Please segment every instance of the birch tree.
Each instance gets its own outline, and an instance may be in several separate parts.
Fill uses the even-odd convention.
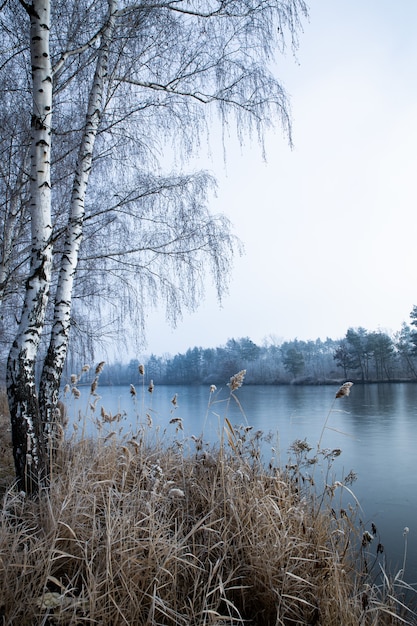
[[[17,476],[20,480],[22,488],[34,491],[45,476],[47,451],[44,442],[40,411],[36,395],[35,364],[45,318],[51,280],[52,256],[51,181],[50,163],[51,159],[52,95],[52,71],[49,46],[50,18],[49,0],[36,0],[30,5],[22,3],[30,18],[30,44],[33,87],[32,91],[33,103],[31,121],[30,212],[31,218],[31,248],[29,273],[26,281],[24,302],[18,331],[9,354],[7,373],[7,386],[12,428],[13,450]]]
[[[172,154],[181,167],[207,143],[213,119],[219,119],[226,132],[233,121],[240,141],[251,135],[262,142],[264,130],[278,118],[291,143],[289,107],[286,93],[270,68],[275,56],[285,49],[284,33],[294,48],[306,7],[303,0],[160,0],[138,3],[127,0],[34,0],[29,3],[20,0],[21,15],[10,1],[5,9],[24,32],[24,13],[30,22],[30,50],[32,70],[31,157],[29,200],[31,251],[20,322],[8,361],[8,388],[17,476],[23,488],[34,492],[48,473],[48,448],[75,311],[104,297],[106,312],[122,325],[134,321],[143,331],[145,307],[165,300],[167,315],[174,323],[184,308],[195,308],[203,296],[208,273],[212,277],[219,299],[224,295],[236,244],[227,216],[211,214],[208,204],[215,182],[207,172],[186,173],[173,170]],[[42,336],[48,345],[37,389],[34,370],[41,357],[39,346]],[[51,310],[51,325],[45,315]]]

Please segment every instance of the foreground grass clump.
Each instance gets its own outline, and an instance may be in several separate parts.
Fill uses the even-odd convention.
[[[210,625],[271,625],[372,626],[411,623],[411,613],[396,595],[387,577],[384,590],[374,584],[364,564],[365,545],[358,533],[355,508],[346,510],[336,506],[336,492],[349,484],[337,482],[327,485],[319,497],[303,470],[310,462],[306,455],[311,450],[304,441],[294,442],[291,462],[284,469],[266,468],[257,455],[258,435],[250,436],[249,429],[232,427],[226,417],[218,448],[210,448],[195,438],[193,451],[185,454],[181,445],[146,444],[145,427],[134,438],[67,441],[58,452],[49,492],[30,500],[11,486],[3,493],[0,532],[0,614],[3,625],[68,624],[195,626]],[[331,459],[333,452],[322,451],[312,461]]]

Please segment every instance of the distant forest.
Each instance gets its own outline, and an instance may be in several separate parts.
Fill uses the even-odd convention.
[[[149,384],[151,380],[156,384],[223,384],[240,370],[246,369],[245,384],[318,384],[346,380],[358,382],[393,381],[417,381],[417,307],[413,307],[410,326],[403,324],[401,331],[392,336],[380,331],[369,331],[364,328],[349,328],[343,339],[335,340],[329,339],[304,341],[296,339],[277,344],[270,343],[259,347],[248,337],[228,340],[226,345],[215,348],[194,347],[181,354],[162,356],[151,355],[141,360],[135,359],[126,364],[118,363],[106,365],[101,375],[100,383],[123,384]],[[140,374],[139,365],[143,366],[144,374]]]

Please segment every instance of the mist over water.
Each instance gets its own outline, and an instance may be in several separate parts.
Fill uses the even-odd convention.
[[[403,532],[405,527],[409,528],[404,581],[417,584],[417,384],[385,383],[369,385],[354,385],[349,396],[335,400],[336,386],[244,386],[236,391],[232,398],[226,385],[211,394],[209,386],[156,386],[151,395],[145,387],[136,387],[136,396],[132,397],[127,386],[99,386],[95,417],[100,416],[101,407],[108,413],[121,413],[123,417],[119,423],[106,424],[103,434],[122,428],[124,432],[135,431],[138,425],[152,421],[151,431],[172,441],[176,439],[193,450],[192,434],[197,437],[203,433],[205,443],[219,443],[226,416],[234,426],[252,427],[251,434],[259,430],[271,437],[262,443],[263,460],[280,466],[288,461],[288,449],[295,439],[306,440],[315,449],[321,437],[321,448],[341,449],[342,453],[334,462],[331,472],[336,480],[342,480],[352,469],[358,477],[351,487],[361,506],[360,518],[367,529],[374,522],[379,534],[376,540],[383,544],[386,564],[390,572],[396,573],[403,565],[405,539]],[[68,408],[71,421],[77,421],[89,404],[88,389],[84,388],[80,399],[69,402]],[[88,420],[86,433],[92,434],[96,431]],[[178,427],[178,422],[169,423],[181,417],[182,431]],[[323,430],[327,418],[327,428]]]

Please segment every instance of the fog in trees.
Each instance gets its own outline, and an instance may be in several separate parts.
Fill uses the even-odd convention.
[[[258,346],[248,337],[228,340],[225,345],[214,348],[192,347],[182,354],[170,355],[144,355],[127,363],[111,363],[105,369],[102,380],[103,384],[133,384],[142,379],[138,372],[139,364],[144,366],[147,380],[151,379],[160,384],[182,385],[199,384],[216,384],[225,385],[234,374],[242,369],[246,370],[245,384],[333,384],[349,380],[361,383],[405,381],[417,382],[417,323],[417,307],[413,307],[410,326],[404,323],[400,331],[391,334],[381,331],[370,331],[362,327],[349,328],[342,339],[277,341],[272,339],[266,340],[263,345]]]

